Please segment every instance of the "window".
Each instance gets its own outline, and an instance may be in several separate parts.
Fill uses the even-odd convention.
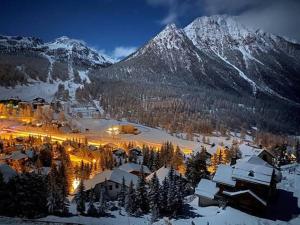
[[[116,190],[117,189],[119,188],[119,184],[116,183],[115,186]]]
[[[112,190],[112,185],[109,185],[109,190]]]

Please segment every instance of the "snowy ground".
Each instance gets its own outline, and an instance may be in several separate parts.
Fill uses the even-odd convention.
[[[300,212],[298,207],[300,207],[299,189],[300,181],[300,165],[294,164],[283,167],[283,178],[282,182],[278,184],[278,189],[289,194],[294,197],[296,201],[292,201],[282,205],[282,202],[278,202],[281,206],[283,210],[279,212],[274,211],[273,213],[276,218],[272,219],[259,218],[245,213],[233,208],[228,207],[223,210],[217,207],[198,207],[198,200],[196,197],[193,201],[186,205],[186,216],[179,218],[170,220],[172,225],[191,225],[193,221],[195,225],[276,225],[300,225]],[[50,216],[40,219],[39,222],[28,221],[24,221],[14,218],[6,218],[0,217],[0,224],[25,224],[27,225],[36,224],[40,225],[49,224],[44,222],[51,222],[50,224],[64,223],[73,224],[100,225],[146,225],[150,224],[150,216],[148,215],[141,217],[133,217],[127,216],[125,212],[112,211],[108,217],[95,218],[89,217],[77,216],[61,218],[61,217]],[[165,217],[156,222],[155,225],[165,225]],[[282,220],[278,219],[283,213],[287,213],[284,218],[291,218],[287,220]],[[72,204],[70,209],[71,213],[76,213],[74,204]],[[294,202],[297,204],[293,206]],[[293,212],[296,208],[297,211]]]
[[[126,121],[119,121],[111,119],[77,119],[76,123],[81,130],[89,129],[91,133],[98,134],[100,138],[110,137],[108,136],[110,135],[106,132],[109,127],[118,125],[127,124],[131,124],[138,128],[141,133],[137,135],[125,134],[121,134],[114,136],[115,140],[132,141],[143,142],[141,143],[152,145],[159,145],[164,142],[169,141],[178,146],[183,150],[187,152],[192,151],[198,151],[201,149],[201,145],[205,146],[210,153],[214,153],[218,144],[222,142],[225,145],[231,146],[233,137],[229,141],[225,137],[219,136],[209,136],[210,143],[214,143],[217,145],[211,149],[211,146],[206,144],[202,143],[202,136],[198,134],[198,137],[195,137],[194,141],[186,140],[172,135],[168,133],[164,130],[157,128],[153,128],[134,123],[130,123]],[[239,139],[237,136],[235,139]],[[196,141],[197,139],[201,142]],[[185,136],[185,134],[182,135]]]

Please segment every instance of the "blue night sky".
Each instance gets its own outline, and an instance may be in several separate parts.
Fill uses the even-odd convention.
[[[7,35],[33,36],[41,38],[45,41],[50,41],[56,38],[64,35],[72,38],[83,40],[90,46],[114,56],[114,51],[118,48],[125,51],[124,55],[126,55],[126,50],[131,51],[142,45],[161,30],[167,23],[174,22],[181,27],[185,26],[198,16],[224,13],[243,17],[246,22],[255,20],[253,25],[262,27],[268,31],[286,35],[296,39],[300,36],[295,30],[300,29],[287,29],[285,24],[278,23],[284,18],[291,27],[290,21],[285,17],[292,17],[297,25],[299,21],[299,10],[292,10],[296,7],[300,8],[297,0],[285,0],[285,8],[281,6],[282,0],[267,0],[263,1],[257,0],[0,0],[0,34]],[[275,27],[270,26],[266,22],[266,11],[274,21],[274,16],[279,17]],[[122,57],[122,53],[119,53],[116,57]],[[275,11],[281,9],[280,13]]]

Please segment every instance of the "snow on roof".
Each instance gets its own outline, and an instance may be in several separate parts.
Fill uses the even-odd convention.
[[[213,181],[219,183],[221,183],[232,186],[235,186],[236,182],[236,181],[232,179],[233,168],[232,167],[228,165],[220,164],[213,178]]]
[[[25,153],[29,158],[33,158],[34,154],[34,151],[32,150],[26,150]]]
[[[9,159],[15,160],[19,160],[23,159],[28,158],[28,156],[20,151],[14,151],[9,157]]]
[[[117,183],[122,184],[122,180],[124,176],[126,186],[129,186],[131,181],[132,181],[134,185],[136,185],[138,180],[138,178],[136,175],[132,174],[120,169],[117,168],[113,170],[107,170],[97,174],[92,179],[86,180],[84,182],[85,189],[88,190],[93,188],[98,184],[105,182],[105,180],[110,181]]]
[[[195,194],[201,196],[206,197],[212,199],[214,198],[215,194],[217,194],[220,188],[216,187],[216,183],[210,180],[206,179],[201,179],[195,190]]]
[[[260,202],[264,205],[266,206],[267,204],[264,200],[259,197],[254,193],[250,190],[244,190],[240,191],[234,192],[223,191],[222,193],[226,195],[233,196],[241,195],[247,193],[249,193],[251,195]]]
[[[148,167],[143,165],[143,166],[139,164],[133,163],[127,163],[122,165],[118,168],[125,171],[126,171],[130,173],[134,171],[139,172],[141,171],[141,167],[143,167],[143,172],[147,174],[150,174],[151,172]]]
[[[252,146],[248,145],[244,143],[240,145],[239,148],[242,155],[242,158],[249,157],[253,155],[258,155],[264,150],[262,149],[256,148]]]
[[[251,156],[251,157],[246,160],[248,161],[238,161],[234,168],[232,176],[235,179],[247,181],[266,185],[270,185],[274,169],[274,168],[267,163],[263,160],[256,156]]]
[[[7,182],[13,177],[17,175],[17,172],[10,167],[10,166],[5,163],[0,163],[0,171],[2,174],[5,182]]]
[[[151,180],[155,172],[156,172],[157,177],[160,183],[161,184],[162,184],[164,179],[168,176],[170,169],[169,167],[164,167],[164,166],[162,167],[156,171],[152,173],[146,177],[146,180],[149,181]],[[174,169],[174,174],[178,176],[180,176],[179,172],[175,170]]]

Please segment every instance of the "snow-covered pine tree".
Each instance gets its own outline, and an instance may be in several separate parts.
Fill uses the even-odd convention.
[[[85,189],[84,184],[82,178],[81,180],[78,187],[78,191],[75,196],[76,206],[77,210],[80,214],[84,214],[85,210],[85,203],[86,199],[85,194]]]
[[[104,216],[106,213],[107,204],[105,196],[105,192],[106,192],[104,187],[101,187],[99,201],[98,213],[100,216]]]
[[[89,203],[87,213],[88,216],[94,217],[98,216],[98,213],[96,208],[94,204],[94,193],[93,189],[90,190]]]
[[[68,212],[69,202],[67,198],[68,194],[68,183],[66,169],[64,162],[62,160],[58,170],[58,175],[56,181],[58,186],[59,200],[59,208],[62,214],[68,214]]]
[[[128,214],[133,215],[135,214],[137,208],[136,207],[136,198],[133,182],[131,181],[129,186],[125,201],[125,208]]]
[[[192,185],[194,188],[200,182],[201,178],[205,177],[207,174],[205,154],[200,153],[196,153],[196,155],[192,155],[190,159],[188,159],[186,171],[186,175],[185,173],[187,179]]]
[[[165,179],[164,179],[161,187],[160,188],[160,212],[164,213],[168,211],[168,204],[167,206],[168,194],[169,184],[166,176]]]
[[[59,200],[60,202],[59,195],[59,190],[57,182],[58,172],[55,164],[53,162],[51,168],[49,175],[48,174],[47,191],[47,203],[48,213],[51,214],[58,214],[59,210]]]
[[[140,211],[142,213],[147,213],[149,210],[149,205],[147,193],[147,188],[145,179],[144,175],[143,166],[141,166],[140,173],[140,174],[137,185],[136,190],[136,204],[138,211]]]
[[[174,213],[177,214],[182,210],[184,197],[184,187],[183,182],[181,174],[180,177],[175,179],[175,190],[174,207]]]
[[[120,207],[124,207],[125,206],[126,190],[125,179],[123,176],[122,181],[122,183],[120,191],[118,195],[118,204]]]
[[[156,172],[155,172],[153,176],[150,181],[149,188],[149,192],[148,196],[150,209],[152,214],[154,210],[157,216],[159,216],[160,196],[160,189],[159,180],[158,180]]]
[[[168,211],[170,212],[174,210],[176,202],[175,203],[176,191],[176,178],[174,168],[173,170],[172,166],[168,174],[168,187],[169,185],[167,196],[167,203]]]

